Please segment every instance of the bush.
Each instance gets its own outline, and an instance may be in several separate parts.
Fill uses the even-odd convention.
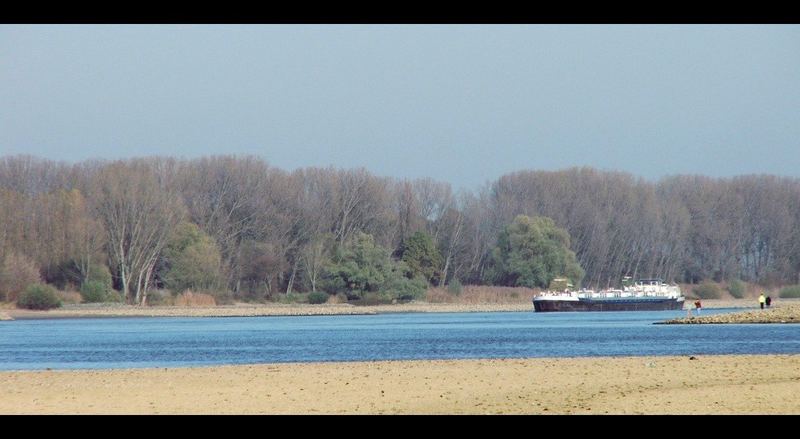
[[[122,296],[121,292],[116,291],[112,288],[107,291],[106,302],[108,302],[119,303],[124,302],[124,298]]]
[[[109,288],[105,285],[103,281],[97,280],[85,282],[80,291],[83,303],[89,303],[106,302],[108,299],[108,292]]]
[[[322,292],[313,292],[308,295],[308,302],[311,304],[322,304],[327,302],[329,298],[329,294]]]
[[[743,298],[745,290],[745,284],[739,280],[735,279],[730,282],[728,286],[728,290],[732,297],[737,298]]]
[[[108,267],[104,264],[91,264],[88,269],[87,278],[85,283],[92,282],[98,282],[105,287],[105,291],[108,292],[113,289],[113,282],[112,275]]]
[[[28,287],[20,296],[17,302],[17,307],[38,310],[46,310],[59,307],[61,306],[61,302],[57,296],[54,288],[45,284],[33,284]]]
[[[800,298],[800,285],[794,286],[786,287],[780,290],[779,297],[782,298]]]
[[[348,302],[355,305],[364,306],[370,306],[392,304],[393,299],[388,293],[368,292],[359,298],[355,300],[351,300]]]
[[[174,298],[174,306],[197,307],[203,307],[216,306],[216,302],[215,297],[209,294],[193,292],[191,290],[187,290]]]
[[[24,255],[12,253],[6,256],[0,265],[0,299],[6,300],[10,302],[17,300],[20,294],[30,285],[42,282],[38,265],[31,259]]]
[[[165,290],[148,290],[147,297],[146,306],[170,306],[174,305],[174,297],[169,291]]]
[[[301,293],[290,293],[286,294],[277,294],[277,302],[285,304],[304,303],[308,303],[308,295]]]
[[[702,299],[719,299],[721,293],[720,289],[717,284],[706,282],[694,288],[692,291],[696,297]]]
[[[397,276],[388,283],[386,291],[382,291],[383,293],[387,293],[391,299],[396,299],[400,301],[410,301],[423,297],[427,289],[428,285],[427,281],[423,278],[419,276],[411,279],[401,276]]]
[[[462,293],[463,287],[460,281],[456,278],[453,278],[447,286],[447,291],[451,294],[458,296]]]
[[[75,291],[70,291],[56,290],[56,294],[60,301],[64,304],[78,304],[82,302],[82,296],[79,292]]]
[[[233,294],[230,290],[224,289],[216,289],[208,293],[214,298],[216,305],[229,305],[234,303],[234,298]]]

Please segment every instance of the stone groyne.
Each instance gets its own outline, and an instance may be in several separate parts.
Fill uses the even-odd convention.
[[[800,323],[800,304],[792,304],[790,305],[782,306],[765,309],[755,309],[746,311],[722,314],[699,316],[694,316],[674,319],[663,322],[660,324],[731,324],[754,323]]]

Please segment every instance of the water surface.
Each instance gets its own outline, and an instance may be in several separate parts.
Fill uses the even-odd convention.
[[[587,312],[565,313],[503,312],[479,313],[420,313],[365,315],[208,318],[96,318],[0,321],[0,370],[160,367],[286,362],[493,358],[570,357],[596,356],[800,353],[800,326],[787,324],[657,325],[652,323],[686,315],[684,311],[656,311],[652,312]],[[703,314],[736,311],[732,309],[708,309]]]

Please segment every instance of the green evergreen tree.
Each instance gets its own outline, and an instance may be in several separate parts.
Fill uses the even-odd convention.
[[[574,253],[569,249],[570,239],[566,230],[557,227],[551,218],[543,217],[531,217],[520,215],[499,234],[497,245],[492,253],[492,266],[487,273],[488,280],[497,285],[536,287],[546,288],[555,277],[567,277],[577,288],[585,273],[578,263]]]
[[[440,269],[443,263],[442,257],[431,236],[423,232],[416,232],[401,242],[400,249],[400,258],[409,267],[409,278],[421,277],[430,283],[438,283],[441,273]]]
[[[411,279],[404,275],[410,271],[407,265],[401,261],[392,261],[389,250],[375,243],[372,235],[359,232],[341,246],[337,248],[330,263],[326,264],[323,273],[323,289],[333,293],[344,293],[351,299],[361,298],[366,293],[380,293],[393,298],[413,298],[420,297],[424,292],[427,286],[426,282],[419,277]]]

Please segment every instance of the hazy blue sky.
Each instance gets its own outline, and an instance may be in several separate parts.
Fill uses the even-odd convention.
[[[116,158],[157,154],[188,157],[216,154],[255,154],[286,170],[309,166],[365,167],[375,174],[400,177],[433,177],[470,190],[507,172],[522,169],[552,170],[581,165],[651,177],[687,172],[721,176],[755,173],[800,176],[800,26],[792,25],[438,25],[98,25],[0,25],[0,155],[23,153],[72,162],[90,158]]]

